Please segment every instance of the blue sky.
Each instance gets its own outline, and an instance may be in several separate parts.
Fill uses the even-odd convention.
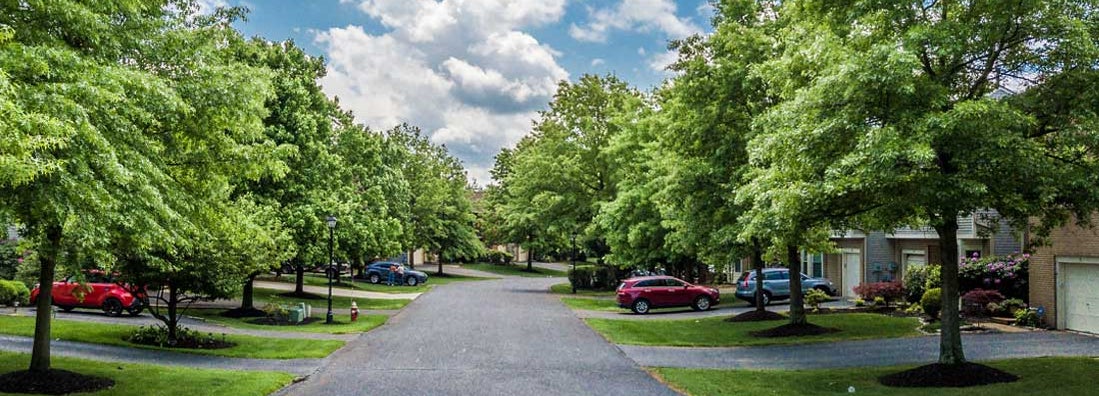
[[[499,148],[512,146],[530,130],[531,121],[544,109],[560,79],[574,80],[586,73],[612,73],[646,91],[668,76],[662,68],[674,55],[666,51],[667,40],[709,31],[710,10],[706,0],[205,0],[199,0],[204,10],[223,5],[243,5],[251,10],[248,21],[237,24],[244,33],[278,41],[292,39],[309,52],[327,59],[329,74],[320,81],[327,94],[338,97],[344,107],[353,111],[358,121],[376,129],[387,129],[403,121],[421,127],[436,143],[443,144],[465,163],[471,179],[482,185],[491,182],[487,172]]]

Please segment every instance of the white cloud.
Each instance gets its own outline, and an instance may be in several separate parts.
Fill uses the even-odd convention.
[[[639,47],[637,51],[638,54],[642,56],[646,55],[646,51],[644,47]]]
[[[605,64],[605,60],[601,58],[596,58],[591,60],[591,66],[595,67],[598,66]]]
[[[531,121],[551,98],[559,81],[568,78],[568,73],[556,61],[560,53],[526,33],[524,29],[558,21],[564,14],[566,0],[526,1],[492,0],[341,0],[357,3],[357,8],[387,28],[387,32],[372,35],[357,25],[316,32],[316,40],[329,62],[327,75],[320,81],[326,92],[339,97],[343,106],[354,111],[357,120],[377,129],[387,129],[403,121],[419,126],[437,143],[445,145],[464,162],[471,178],[487,183],[494,155],[501,147],[513,145],[530,130]]]
[[[668,72],[667,68],[678,59],[678,52],[672,51],[666,51],[655,55],[648,61],[649,68],[655,71]]]
[[[594,42],[605,42],[609,33],[614,30],[638,31],[643,32],[658,31],[673,39],[683,38],[693,34],[702,32],[702,29],[688,18],[681,18],[677,16],[677,6],[673,0],[622,0],[614,8],[596,9],[589,8],[589,21],[584,25],[571,25],[569,31],[570,36],[579,41]]]

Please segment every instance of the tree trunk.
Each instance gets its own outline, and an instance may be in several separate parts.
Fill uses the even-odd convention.
[[[168,316],[168,320],[167,325],[168,329],[168,339],[169,345],[175,345],[177,340],[178,332],[178,319],[177,312],[178,298],[177,289],[173,282],[170,279],[168,283],[169,293],[169,299],[167,304]]]
[[[961,364],[965,362],[960,330],[959,295],[959,285],[958,280],[959,264],[957,235],[958,225],[956,213],[946,213],[940,225],[935,227],[940,239],[941,276],[942,280],[941,293],[942,302],[941,321],[940,352],[939,363],[953,365]]]
[[[441,253],[437,255],[437,260],[438,270],[437,274],[440,275],[444,275],[443,270],[442,256]]]
[[[414,258],[415,250],[409,250],[408,253],[408,264],[410,269],[415,269],[414,264]]]
[[[295,289],[295,293],[300,295],[304,293],[304,279],[305,271],[304,264],[299,262],[294,267],[296,271]]]
[[[752,255],[751,259],[754,270],[755,268],[756,294],[756,310],[761,312],[766,310],[763,300],[763,269],[764,265],[762,257],[762,248],[757,241],[753,243]]]
[[[242,297],[241,310],[249,310],[254,309],[254,281],[258,273],[254,273],[249,276],[246,281],[243,288]]]
[[[807,320],[804,305],[801,273],[802,273],[800,252],[796,245],[791,244],[786,246],[789,272],[790,301],[789,318],[789,324],[806,324]]]
[[[529,251],[528,249],[527,268],[528,271],[533,272],[533,249],[530,249]]]
[[[48,226],[46,232],[46,240],[41,250],[40,270],[39,275],[39,293],[37,298],[35,327],[31,360],[29,370],[33,372],[44,372],[50,369],[51,365],[50,339],[51,335],[52,289],[57,261],[60,249],[61,237],[61,230],[59,226]]]

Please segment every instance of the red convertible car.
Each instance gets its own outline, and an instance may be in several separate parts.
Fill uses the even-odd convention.
[[[110,274],[97,270],[90,270],[85,272],[85,282],[82,284],[77,281],[75,276],[71,276],[62,281],[54,282],[52,288],[52,304],[67,312],[75,308],[97,308],[112,316],[121,316],[124,311],[134,316],[141,313],[145,305],[144,293],[130,286],[116,281],[117,274]],[[36,286],[30,293],[30,303],[35,304],[40,289]]]
[[[620,307],[630,309],[639,314],[648,313],[652,308],[679,307],[689,306],[698,311],[708,310],[720,302],[720,292],[714,288],[691,284],[676,278],[668,276],[649,276],[626,279],[619,286],[617,290],[617,301]]]

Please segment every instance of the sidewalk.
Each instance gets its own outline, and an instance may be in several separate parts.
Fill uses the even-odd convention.
[[[618,345],[625,354],[642,366],[659,367],[745,369],[804,369],[885,366],[936,362],[939,354],[939,338],[935,336],[852,341],[787,346],[702,348],[662,347]],[[1021,333],[998,333],[963,335],[963,346],[967,360],[975,361],[1054,356],[1099,356],[1099,337],[1054,331]]]
[[[216,356],[160,351],[67,341],[53,340],[51,344],[51,354],[57,356],[65,356],[100,361],[106,361],[217,369],[260,371],[276,371],[287,372],[298,375],[308,375],[316,371],[327,359],[288,359],[284,360],[231,358]],[[0,350],[12,352],[31,353],[33,340],[31,337],[0,335]]]

